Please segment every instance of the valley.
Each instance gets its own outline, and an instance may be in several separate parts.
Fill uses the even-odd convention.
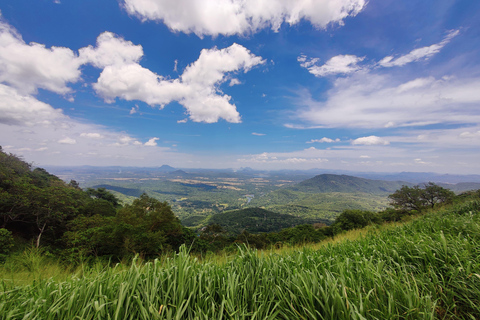
[[[76,180],[82,188],[105,188],[114,194],[124,203],[130,203],[143,193],[161,201],[166,201],[185,226],[197,229],[209,224],[212,215],[237,210],[253,208],[262,208],[278,214],[288,215],[303,220],[331,224],[339,214],[345,210],[381,211],[388,207],[388,195],[404,185],[413,186],[415,181],[404,181],[392,180],[395,175],[389,174],[382,176],[377,174],[375,179],[362,178],[359,172],[356,176],[344,174],[321,173],[321,171],[256,171],[248,168],[239,170],[178,169],[166,165],[156,168],[114,167],[50,167],[49,170],[64,180]],[[467,183],[468,177],[443,176],[423,174],[423,178],[439,181],[442,186],[458,192],[480,188],[480,183],[476,182]],[[409,178],[409,174],[399,174],[396,176]],[[443,181],[461,181],[458,183],[441,183]],[[473,176],[470,181],[476,181],[477,176]]]

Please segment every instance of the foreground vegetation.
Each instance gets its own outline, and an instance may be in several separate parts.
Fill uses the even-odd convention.
[[[283,254],[263,252],[241,248],[223,263],[200,261],[188,253],[185,247],[172,257],[145,263],[134,261],[129,268],[119,265],[112,268],[94,269],[63,281],[41,280],[26,286],[14,286],[3,280],[3,291],[0,296],[0,319],[271,319],[478,319],[480,315],[480,201],[470,201],[450,208],[429,213],[400,227],[377,230],[360,239],[321,247],[317,251],[307,247]]]

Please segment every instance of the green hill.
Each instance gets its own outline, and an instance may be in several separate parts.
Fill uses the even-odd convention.
[[[480,189],[480,183],[472,182],[459,182],[461,183],[453,184],[439,183],[438,185],[442,186],[441,187],[449,189],[457,193],[460,193],[473,190],[477,190]]]
[[[250,233],[271,232],[276,232],[282,229],[292,227],[297,225],[318,222],[325,222],[320,219],[305,219],[285,214],[281,214],[271,211],[259,208],[248,208],[246,209],[238,210],[222,213],[212,215],[208,220],[208,224],[218,224],[225,228],[228,233],[233,234],[238,234],[245,230]]]
[[[101,188],[105,188],[105,189],[118,192],[127,196],[139,197],[139,196],[146,191],[144,191],[140,189],[128,188],[110,185],[108,184],[99,184],[101,185],[97,185],[93,186],[94,189]]]
[[[294,186],[287,188],[291,190],[309,193],[329,193],[333,192],[346,193],[356,193],[358,192],[376,194],[390,194],[405,185],[411,186],[411,183],[399,181],[391,181],[373,180],[344,175],[322,174],[301,182]]]

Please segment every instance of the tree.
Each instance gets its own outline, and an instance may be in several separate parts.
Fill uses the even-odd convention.
[[[179,219],[175,216],[167,202],[161,202],[151,197],[144,193],[130,205],[126,205],[118,211],[116,219],[117,226],[116,230],[122,238],[123,247],[126,254],[131,253],[140,253],[144,255],[155,255],[172,249],[175,250],[181,245],[183,232],[182,226]]]
[[[77,217],[68,224],[68,231],[63,234],[63,239],[73,254],[100,256],[107,255],[121,257],[121,250],[122,248],[121,237],[115,233],[115,228],[117,224],[114,217],[107,217],[96,214],[98,215],[88,216],[81,215]]]
[[[425,205],[433,208],[437,204],[447,203],[451,203],[455,197],[455,193],[452,191],[439,186],[431,182],[425,185],[423,194],[423,198]]]
[[[120,204],[118,198],[110,192],[104,188],[99,188],[95,189],[91,188],[87,188],[86,193],[91,197],[95,199],[102,199],[107,201],[111,203],[116,208],[120,206]]]
[[[426,184],[422,190],[419,185],[412,187],[404,186],[389,196],[391,205],[395,208],[409,212],[414,210],[419,212],[424,210],[427,208],[433,208],[436,204],[449,203],[454,199],[455,195],[451,190],[446,189],[431,182]]]
[[[425,204],[422,201],[422,191],[419,186],[409,187],[404,185],[402,188],[396,191],[392,194],[388,196],[390,203],[394,208],[406,211],[413,211],[411,210],[421,211]]]
[[[67,221],[73,219],[78,213],[81,206],[81,195],[77,189],[71,187],[67,187],[63,181],[54,181],[50,186],[43,188],[36,188],[32,189],[31,199],[33,199],[33,203],[31,215],[34,217],[34,222],[38,230],[38,233],[36,239],[36,246],[39,247],[41,238],[44,233],[47,229],[54,232],[56,228],[59,233],[63,233]],[[80,199],[76,197],[80,195]]]

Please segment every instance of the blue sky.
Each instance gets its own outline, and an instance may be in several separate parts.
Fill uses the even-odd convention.
[[[480,174],[480,2],[476,1],[304,0],[105,0],[101,1],[45,0],[4,0],[0,5],[0,144],[5,150],[22,156],[36,165],[88,165],[159,166],[164,164],[185,168],[334,169],[371,172],[422,171],[448,173]]]

